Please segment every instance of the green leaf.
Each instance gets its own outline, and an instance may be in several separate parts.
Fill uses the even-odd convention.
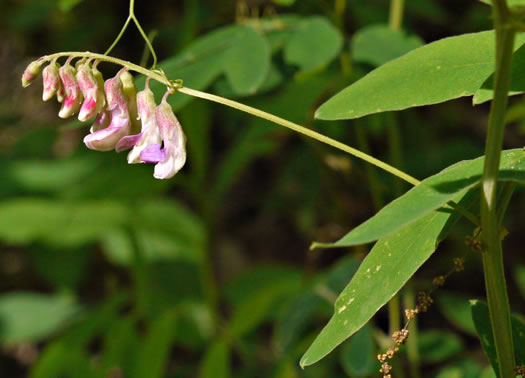
[[[226,378],[231,377],[230,349],[227,343],[221,339],[211,344],[208,348],[200,367],[199,378]]]
[[[325,18],[316,16],[306,19],[299,24],[284,50],[284,57],[286,62],[290,64],[298,65],[301,70],[306,71],[314,70],[330,63],[337,55],[341,49],[343,42],[340,32]]]
[[[375,347],[373,339],[373,328],[370,324],[366,325],[353,335],[343,346],[340,358],[342,365],[346,373],[351,377],[371,376],[377,371],[378,367],[377,359],[374,353],[375,351]]]
[[[430,363],[438,363],[453,357],[464,349],[461,339],[453,333],[440,330],[435,330],[433,331],[429,331],[421,332],[418,339],[419,354],[420,354],[422,361]]]
[[[149,323],[149,330],[140,350],[138,356],[137,364],[134,377],[139,378],[145,377],[152,378],[160,378],[165,376],[164,372],[169,356],[175,333],[176,319],[177,315],[175,311],[169,310],[160,314],[159,316]]]
[[[509,7],[516,6],[525,6],[525,0],[507,0],[507,4]],[[492,5],[492,1],[490,0],[479,0],[482,2],[487,4]]]
[[[374,66],[379,66],[389,61],[399,57],[424,44],[424,43],[417,35],[410,35],[401,30],[393,30],[387,25],[380,24],[378,25],[369,25],[357,31],[352,38],[351,48],[353,60],[356,62],[368,63]]]
[[[63,12],[68,12],[76,6],[84,1],[85,0],[59,0],[58,6],[59,4],[59,9]]]
[[[472,317],[484,351],[490,362],[495,372],[499,371],[492,329],[489,315],[489,311],[487,303],[479,300],[471,300],[470,305],[471,305]],[[520,318],[513,314],[511,314],[511,321],[512,333],[514,344],[514,350],[517,364],[522,366],[525,362],[525,325]]]
[[[25,244],[36,241],[40,241],[59,246],[75,246],[97,240],[113,228],[122,225],[128,216],[127,209],[117,202],[109,201],[93,201],[71,202],[33,198],[21,198],[0,202],[0,238],[8,243]]]
[[[270,68],[271,58],[269,45],[264,36],[254,28],[248,25],[242,25],[240,29],[234,45],[230,48],[225,57],[224,67],[225,73],[234,91],[238,94],[254,94],[264,81]]]
[[[58,341],[48,345],[42,352],[40,357],[28,376],[31,378],[55,378],[59,377],[78,378],[96,378],[92,368],[92,360],[86,351],[76,346],[72,346],[62,341]]]
[[[102,355],[101,367],[100,369],[103,377],[109,376],[111,371],[118,366],[123,375],[127,377],[131,376],[140,348],[140,341],[136,325],[137,321],[132,315],[124,318],[120,318],[113,322],[113,323],[104,337],[104,347]]]
[[[352,230],[342,238],[334,243],[313,243],[312,248],[319,247],[323,248],[346,247],[370,242],[391,234],[439,208],[455,197],[460,197],[479,183],[482,172],[484,157],[471,160],[467,160],[454,164],[437,174],[426,179],[403,195],[380,210],[376,215]],[[500,180],[519,181],[525,181],[525,152],[521,149],[502,151],[500,166]]]
[[[27,342],[29,341],[34,342],[43,340],[60,329],[80,311],[81,307],[70,299],[63,296],[47,295],[25,292],[14,292],[0,296],[0,341],[4,343]]]
[[[440,294],[437,298],[437,304],[442,313],[450,322],[463,331],[473,335],[477,334],[476,333],[475,327],[473,322],[468,298],[466,297],[453,294]]]
[[[425,45],[381,66],[330,99],[317,110],[316,118],[325,120],[348,119],[358,118],[370,114],[438,103],[460,97],[473,95],[494,71],[494,31],[479,32],[447,38]],[[525,37],[520,35],[516,39],[515,48],[520,47],[525,41]]]
[[[294,4],[295,2],[295,0],[273,0],[274,3],[281,6],[290,6]]]
[[[515,269],[514,270],[514,278],[522,296],[523,297],[525,298],[525,265],[517,265]]]
[[[350,282],[339,296],[335,304],[334,314],[330,320],[301,359],[300,363],[302,367],[313,364],[323,358],[337,346],[357,331],[386,303],[394,296],[415,272],[431,255],[436,249],[438,244],[445,237],[453,223],[458,219],[458,215],[445,212],[435,211],[401,229],[397,232],[378,241],[366,257]],[[477,196],[467,196],[461,204],[468,207]]]
[[[513,55],[510,89],[509,95],[514,95],[522,93],[525,91],[525,46],[521,46]],[[487,78],[480,89],[478,89],[474,95],[473,100],[474,105],[480,104],[490,100],[493,98],[493,93],[494,74],[493,74]]]

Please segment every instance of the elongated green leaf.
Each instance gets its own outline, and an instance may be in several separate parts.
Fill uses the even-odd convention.
[[[510,91],[509,95],[514,95],[522,93],[525,91],[525,46],[521,46],[513,55],[511,79]],[[483,103],[492,99],[493,97],[493,89],[494,75],[492,74],[486,79],[481,88],[476,91],[473,98],[473,104],[475,105]]]
[[[244,24],[240,29],[235,43],[229,50],[225,58],[225,73],[234,91],[238,94],[253,94],[262,84],[268,73],[270,66],[270,47],[264,36],[252,27]]]
[[[483,348],[495,372],[499,371],[492,329],[490,321],[488,306],[486,302],[475,300],[471,300],[471,305],[472,317]],[[514,344],[514,348],[517,364],[522,365],[525,363],[525,324],[516,316],[511,314],[511,321],[512,333]]]
[[[145,377],[152,378],[159,378],[164,376],[165,367],[168,361],[169,353],[175,333],[177,315],[175,311],[171,310],[167,310],[150,323],[149,331],[140,350],[135,372],[134,377],[139,378]]]
[[[224,341],[220,340],[211,344],[206,353],[203,361],[200,367],[199,378],[227,378],[231,377],[230,354],[230,350],[228,344]]]
[[[329,21],[322,17],[312,17],[300,23],[284,50],[284,57],[287,63],[298,65],[302,71],[306,71],[313,70],[327,64],[335,58],[342,47],[343,41],[340,33]]]
[[[60,329],[74,315],[80,311],[81,307],[70,299],[59,296],[20,292],[14,292],[0,297],[0,341],[4,343],[35,341],[39,341]]]
[[[494,33],[489,31],[447,38],[428,44],[409,53],[378,68],[327,101],[316,111],[316,118],[328,120],[360,118],[365,115],[386,111],[400,110],[412,107],[438,103],[460,97],[474,94],[494,71]],[[525,37],[517,36],[515,48],[520,47],[525,41]]]
[[[375,349],[373,337],[373,329],[371,325],[366,325],[344,344],[340,358],[343,368],[349,377],[361,377],[373,375],[377,370],[378,363],[374,353]]]
[[[310,365],[320,360],[346,339],[357,331],[386,303],[394,296],[415,272],[431,255],[436,249],[438,244],[446,235],[451,226],[457,219],[458,215],[445,212],[435,211],[414,222],[395,233],[378,241],[363,262],[351,281],[339,296],[335,304],[334,314],[330,320],[301,359],[300,363],[302,367]],[[475,197],[467,195],[461,204],[468,207]],[[459,200],[460,196],[454,199]]]
[[[351,47],[353,60],[357,62],[369,63],[375,66],[379,66],[389,61],[399,57],[424,44],[424,43],[417,35],[409,35],[405,32],[401,30],[392,30],[388,25],[382,24],[366,26],[353,35]]]
[[[525,0],[507,0],[508,7],[509,6],[525,6]],[[487,4],[492,5],[492,1],[490,0],[479,0],[482,2]]]
[[[386,206],[373,217],[351,231],[337,242],[333,243],[314,243],[312,247],[330,248],[351,246],[370,242],[393,233],[405,226],[439,208],[454,198],[462,195],[479,183],[483,167],[484,157],[468,160],[452,165],[436,175],[430,177],[403,195]],[[525,152],[521,149],[502,151],[500,169],[500,180],[519,181],[525,181]]]
[[[440,330],[434,330],[432,331],[427,331],[423,332],[419,335],[418,344],[421,359],[426,362],[433,363],[441,362],[454,356],[463,350],[463,345],[460,337],[453,333]]]

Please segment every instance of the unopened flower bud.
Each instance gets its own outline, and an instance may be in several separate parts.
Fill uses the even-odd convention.
[[[59,117],[63,118],[67,118],[75,114],[79,111],[83,98],[83,97],[76,79],[76,73],[74,68],[70,64],[66,63],[67,64],[59,69],[59,73],[62,83],[64,90],[64,99],[59,113]]]
[[[42,57],[35,61],[34,61],[27,66],[22,76],[22,85],[24,88],[30,85],[34,80],[40,73],[42,68],[42,66],[45,62],[43,57]]]
[[[168,179],[174,176],[183,166],[186,160],[186,152],[185,145],[186,139],[179,122],[173,112],[172,108],[167,102],[168,91],[165,95],[161,103],[155,110],[155,117],[163,143],[163,149],[161,144],[157,144],[151,145],[144,149],[140,155],[142,161],[149,163],[156,163],[154,171],[154,177],[160,179]]]
[[[105,90],[110,122],[108,126],[99,130],[95,130],[84,138],[84,142],[88,148],[100,151],[108,151],[114,149],[120,139],[129,134],[130,130],[130,116],[128,111],[127,102],[123,92],[122,83],[119,77],[125,70],[121,70],[115,77],[106,81],[105,86]],[[103,122],[105,116],[101,115],[96,122]]]
[[[42,73],[43,77],[43,100],[46,101],[50,100],[58,91],[63,93],[62,86],[59,74],[59,64],[54,61],[44,68]]]
[[[86,63],[79,66],[76,76],[77,81],[84,98],[84,101],[81,107],[78,118],[81,121],[85,121],[91,118],[100,112],[100,111],[105,104],[105,96],[103,88],[99,86],[99,82],[94,76],[89,63]]]
[[[137,99],[137,89],[135,85],[133,76],[127,71],[125,71],[119,76],[123,86],[123,91],[127,101],[128,109],[130,115],[131,127],[130,133],[133,134],[139,133],[141,129],[141,125],[138,120]]]
[[[116,150],[118,152],[131,148],[133,148],[128,155],[127,159],[129,164],[142,163],[140,156],[141,152],[150,145],[160,144],[162,141],[155,118],[155,113],[156,105],[154,95],[149,86],[149,79],[147,80],[145,89],[137,94],[137,106],[139,117],[142,126],[140,134],[127,136],[121,139],[117,145]]]

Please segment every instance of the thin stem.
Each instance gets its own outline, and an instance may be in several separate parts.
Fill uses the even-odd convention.
[[[133,15],[132,17],[135,24],[141,35],[145,41],[151,53],[153,59],[153,63],[152,67],[155,68],[157,67],[157,57],[152,45],[149,39],[146,34],[143,30],[140,24],[135,16]]]
[[[108,55],[113,49],[115,47],[122,37],[129,24],[129,23],[132,19],[131,15],[130,17],[129,15],[121,30],[116,38],[109,48],[106,51],[103,55]]]
[[[389,27],[393,30],[398,30],[401,28],[403,16],[404,6],[404,0],[391,0],[389,20]]]
[[[413,378],[418,378],[421,376],[420,371],[420,358],[418,344],[418,336],[417,317],[414,317],[410,322],[407,327],[411,336],[407,340],[407,356],[410,363],[410,376]],[[413,286],[410,282],[407,287],[403,297],[404,307],[408,309],[416,308],[416,295]]]
[[[147,44],[143,50],[143,54],[140,61],[140,66],[145,67],[147,64],[148,59],[149,61],[149,56],[151,51]],[[158,32],[157,30],[153,30],[149,33],[148,38],[151,41],[149,42],[153,42],[154,38],[157,36]]]
[[[146,260],[141,247],[137,238],[136,231],[131,226],[127,230],[128,236],[131,243],[133,256],[132,257],[132,265],[134,277],[135,289],[136,312],[143,317],[149,312],[149,285],[148,264]]]
[[[496,195],[497,180],[505,125],[505,118],[511,74],[511,68],[515,31],[508,25],[509,13],[505,0],[493,0],[493,15],[496,34],[496,67],[494,79],[494,96],[489,117],[485,156],[484,169],[481,184],[481,220],[483,243],[483,261],[485,281],[491,324],[493,331],[497,357],[499,364],[498,368],[500,377],[509,377],[514,376],[513,372],[515,361],[510,316],[510,308],[507,293],[502,252]]]
[[[225,105],[267,120],[285,127],[329,145],[335,148],[361,159],[382,169],[414,185],[418,185],[420,181],[394,167],[387,164],[382,161],[351,147],[317,132],[274,115],[246,105],[225,98],[188,88],[182,87],[177,90],[185,94]]]
[[[501,226],[503,219],[511,199],[517,184],[516,182],[505,182],[503,185],[503,189],[500,196],[499,200],[498,209],[498,224]]]

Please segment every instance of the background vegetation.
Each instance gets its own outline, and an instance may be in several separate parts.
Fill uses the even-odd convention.
[[[311,241],[335,241],[409,187],[391,176],[311,140],[229,108],[179,95],[170,97],[188,138],[188,165],[172,180],[161,182],[152,178],[152,166],[127,166],[124,154],[90,152],[81,142],[88,129],[58,118],[58,104],[42,103],[40,82],[21,92],[20,77],[26,65],[39,56],[58,51],[104,51],[117,34],[128,13],[128,2],[77,0],[0,0],[0,231],[0,377],[326,377],[379,375],[376,354],[389,346],[389,314],[382,310],[368,325],[319,363],[300,371],[298,361],[333,312],[333,302],[355,272],[369,246],[308,252]],[[185,85],[238,100],[309,127],[366,151],[422,179],[457,161],[483,155],[488,105],[472,106],[470,98],[407,111],[369,116],[356,121],[314,122],[313,111],[328,98],[378,65],[418,46],[450,35],[491,29],[490,7],[477,1],[407,1],[402,33],[388,33],[389,5],[388,0],[350,1],[341,13],[343,1],[165,1],[147,2],[137,0],[136,13],[147,33],[155,30],[154,44],[162,66],[171,79],[183,78]],[[489,366],[473,327],[468,300],[485,296],[480,255],[469,254],[464,272],[452,276],[435,295],[436,305],[418,319],[419,333],[395,360],[395,376],[479,377]],[[463,220],[400,294],[404,307],[413,307],[414,292],[430,288],[433,278],[450,270],[453,258],[465,254],[464,239],[472,230]],[[519,232],[504,239],[511,303],[515,312],[524,312],[525,276]],[[144,44],[138,32],[131,28],[112,54],[137,63],[143,60]],[[523,146],[522,98],[511,100],[512,127],[507,129],[505,149]],[[524,206],[522,195],[516,195],[505,226],[517,231]],[[101,64],[105,77],[115,74],[117,67]]]

